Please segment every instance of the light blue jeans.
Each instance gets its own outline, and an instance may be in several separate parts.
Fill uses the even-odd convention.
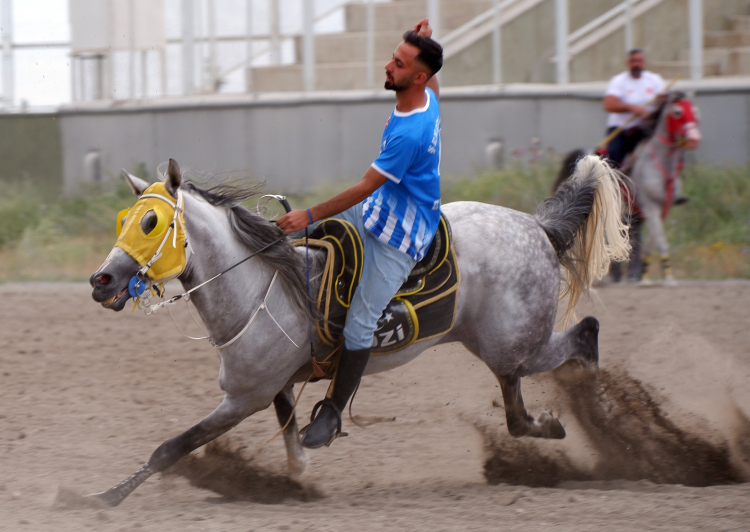
[[[407,278],[416,263],[412,257],[376,237],[364,227],[361,204],[358,204],[334,217],[348,221],[356,228],[362,240],[364,249],[364,260],[362,276],[351,302],[344,329],[345,347],[350,350],[369,349],[372,345],[377,322],[385,308]],[[301,232],[303,238],[305,232]]]

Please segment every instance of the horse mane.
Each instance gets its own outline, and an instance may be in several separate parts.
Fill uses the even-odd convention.
[[[666,99],[663,101],[658,103],[655,109],[649,118],[645,120],[642,126],[646,135],[645,139],[650,139],[655,134],[656,130],[661,122],[664,114],[671,104],[687,97],[685,92],[678,90],[673,90],[666,93]]]
[[[184,181],[181,187],[195,193],[213,206],[226,208],[229,214],[230,226],[235,236],[251,250],[259,250],[283,236],[283,231],[273,224],[242,206],[241,202],[259,195],[262,191],[263,184],[242,185],[225,183],[202,188],[191,181]],[[259,254],[258,258],[278,271],[279,275],[283,281],[282,285],[293,305],[306,316],[311,317],[311,308],[315,309],[317,305],[309,305],[305,261],[295,250],[289,239],[284,239]]]

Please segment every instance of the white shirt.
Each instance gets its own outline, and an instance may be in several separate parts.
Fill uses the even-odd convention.
[[[628,70],[611,78],[605,95],[612,95],[618,98],[622,103],[644,106],[665,88],[665,83],[661,76],[652,72],[643,70],[639,78],[633,78]],[[632,113],[626,112],[622,113],[609,113],[607,121],[607,127],[618,127],[622,125],[631,117]],[[639,124],[641,120],[637,119],[627,124],[629,129]]]

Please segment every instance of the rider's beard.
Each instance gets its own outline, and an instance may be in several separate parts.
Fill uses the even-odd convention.
[[[386,81],[383,87],[387,90],[392,90],[395,92],[399,92],[407,89],[411,86],[411,82],[408,80],[404,80],[400,83],[396,83],[394,79],[387,73]]]
[[[631,67],[630,70],[631,76],[634,78],[639,78],[642,72],[642,68],[640,67]]]

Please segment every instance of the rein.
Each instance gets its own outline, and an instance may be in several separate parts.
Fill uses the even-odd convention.
[[[672,174],[667,170],[656,152],[653,143],[648,143],[649,153],[654,164],[661,174],[665,182],[666,192],[661,214],[662,221],[666,218],[672,203],[675,189],[675,182],[679,177],[681,173],[683,164],[682,157],[680,157],[676,164]],[[669,148],[666,157],[668,158],[676,153],[680,153],[680,142],[673,142],[659,133],[654,136],[661,142]]]
[[[282,241],[286,236],[282,236],[200,284],[167,300],[151,305],[151,292],[147,289],[153,286],[153,282],[146,274],[153,264],[162,256],[161,252],[171,233],[173,237],[173,247],[176,247],[176,224],[179,223],[185,235],[185,246],[188,247],[187,232],[179,214],[184,212],[184,200],[182,191],[178,189],[176,203],[161,194],[143,194],[141,198],[151,197],[160,199],[169,204],[174,210],[173,218],[160,245],[152,257],[129,282],[128,289],[131,296],[138,299],[137,305],[148,315],[162,308],[166,307],[177,330],[189,339],[198,340],[208,339],[212,346],[219,350],[228,347],[238,340],[248,329],[261,310],[266,310],[273,321],[295,347],[299,347],[289,336],[273,316],[268,308],[267,300],[278,276],[278,269],[274,274],[263,299],[241,331],[228,341],[222,344],[215,343],[209,336],[193,337],[186,334],[181,330],[168,307],[184,298],[187,303],[192,293]],[[155,287],[160,298],[163,297],[163,283],[161,283],[162,288]],[[191,315],[196,323],[198,322],[193,315],[191,310]],[[181,272],[174,277],[179,277]]]
[[[283,236],[238,262],[211,278],[191,289],[175,296],[166,301],[161,302],[155,305],[149,305],[144,310],[147,315],[165,306],[173,304],[184,297],[188,296],[193,292],[228,272],[283,240],[287,236]]]

